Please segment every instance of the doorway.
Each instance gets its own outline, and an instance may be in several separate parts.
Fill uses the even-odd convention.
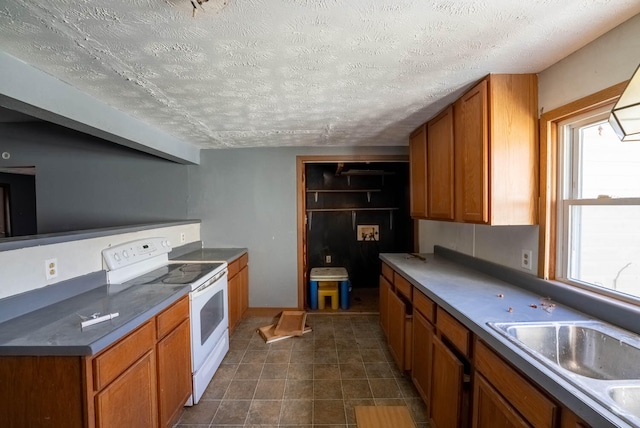
[[[349,312],[378,312],[378,280],[380,272],[379,254],[383,252],[412,252],[414,247],[414,236],[413,223],[409,213],[409,164],[406,156],[392,157],[370,157],[366,158],[330,157],[316,157],[298,158],[298,271],[299,284],[298,306],[305,309],[309,307],[308,290],[310,270],[315,267],[343,267],[347,269],[352,289]]]
[[[0,202],[2,205],[0,208],[0,239],[5,238],[18,236],[35,235],[37,231],[36,200],[35,167],[14,167],[12,168],[0,168]]]

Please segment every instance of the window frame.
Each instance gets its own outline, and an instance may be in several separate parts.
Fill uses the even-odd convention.
[[[640,299],[618,293],[608,289],[574,281],[567,281],[559,270],[559,257],[563,254],[557,247],[565,244],[559,235],[564,232],[558,228],[558,217],[562,212],[562,200],[558,187],[558,173],[559,163],[563,160],[559,148],[563,122],[579,120],[580,116],[588,114],[594,115],[600,109],[610,104],[614,104],[628,85],[628,80],[620,83],[540,115],[540,193],[538,271],[538,277],[548,280],[556,280],[612,297],[639,305]],[[615,199],[615,204],[620,205],[628,204],[627,198]],[[606,202],[612,205],[611,201]]]
[[[573,207],[592,206],[640,206],[640,197],[626,197],[598,198],[582,196],[582,168],[581,131],[583,127],[607,122],[611,110],[615,104],[611,103],[569,119],[564,120],[558,123],[559,130],[558,137],[558,155],[559,175],[560,179],[558,183],[558,209],[557,213],[558,227],[556,250],[560,255],[557,259],[556,273],[559,280],[578,286],[601,288],[596,285],[572,277],[573,264],[578,261],[575,257],[569,262],[571,255],[569,248],[570,238],[572,243],[579,246],[580,237],[577,226],[571,222],[571,211]]]

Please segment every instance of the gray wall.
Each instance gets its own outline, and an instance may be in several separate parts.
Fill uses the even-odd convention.
[[[146,154],[122,147],[82,133],[44,122],[26,122],[22,123],[0,123],[0,152],[9,152],[11,156],[8,160],[0,159],[0,167],[36,166],[36,186],[38,233],[47,233],[168,220],[187,219],[187,167]]]
[[[250,277],[249,303],[251,307],[297,307],[297,252],[296,197],[296,155],[408,154],[407,147],[353,148],[332,148],[287,148],[202,150],[200,166],[189,166],[189,218],[202,218],[201,237],[207,247],[247,247],[249,251]]]

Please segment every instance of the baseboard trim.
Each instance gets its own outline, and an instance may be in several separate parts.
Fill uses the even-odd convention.
[[[245,312],[242,318],[255,317],[273,317],[279,314],[285,310],[292,310],[296,311],[300,309],[296,308],[284,308],[262,307],[256,307],[252,308],[248,308]]]

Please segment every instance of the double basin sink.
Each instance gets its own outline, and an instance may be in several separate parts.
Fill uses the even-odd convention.
[[[599,321],[533,322],[488,323],[488,325],[524,351],[542,363],[589,396],[633,426],[640,426],[640,338],[629,332]]]

